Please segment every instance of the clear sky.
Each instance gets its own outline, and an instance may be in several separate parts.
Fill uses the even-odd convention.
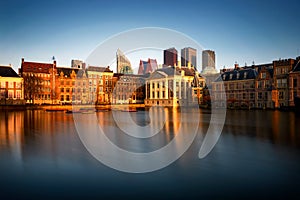
[[[59,66],[70,66],[70,59],[85,59],[98,44],[114,34],[131,29],[143,27],[159,27],[172,29],[183,33],[194,39],[206,49],[211,49],[216,52],[218,68],[231,67],[236,60],[240,65],[249,64],[254,60],[256,64],[270,62],[275,59],[284,58],[295,58],[300,51],[300,1],[256,0],[222,0],[218,1],[210,0],[202,1],[176,0],[122,1],[74,1],[62,0],[40,1],[19,1],[0,1],[0,64],[13,64],[15,70],[20,66],[21,58],[32,61],[51,62],[51,57],[55,56]]]

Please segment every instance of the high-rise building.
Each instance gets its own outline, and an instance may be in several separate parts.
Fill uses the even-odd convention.
[[[83,69],[83,61],[79,60],[71,60],[71,66],[72,68]]]
[[[181,65],[187,67],[189,62],[190,64],[191,62],[191,64],[196,70],[197,66],[197,50],[193,48],[189,47],[187,47],[182,49],[181,50]]]
[[[171,66],[175,66],[173,65],[177,64],[178,60],[177,62],[178,58],[178,54],[177,50],[173,47],[174,48],[171,48],[164,50],[164,67]]]
[[[117,73],[128,74],[133,74],[133,70],[132,70],[130,61],[128,59],[120,49],[117,49],[116,57],[117,65]]]
[[[215,52],[211,50],[206,50],[202,51],[202,72],[206,67],[210,67],[215,69]]]
[[[139,75],[143,75],[154,71],[157,69],[158,69],[158,67],[156,59],[152,59],[148,58],[148,61],[146,61],[140,60],[140,62],[138,72]]]

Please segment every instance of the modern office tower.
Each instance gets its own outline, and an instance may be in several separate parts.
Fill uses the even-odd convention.
[[[181,65],[187,67],[189,62],[190,64],[191,62],[191,64],[196,70],[197,64],[197,50],[193,48],[189,47],[187,47],[182,49],[181,50]]]
[[[130,61],[128,59],[120,49],[117,49],[116,57],[117,65],[117,73],[130,74],[134,73],[133,72],[133,70],[132,70]]]
[[[177,50],[173,47],[174,48],[171,48],[164,50],[164,62],[163,66],[165,67],[169,66],[173,66],[177,64],[178,60],[178,54]]]
[[[207,67],[211,67],[215,69],[215,52],[211,50],[206,50],[202,51],[202,71]]]

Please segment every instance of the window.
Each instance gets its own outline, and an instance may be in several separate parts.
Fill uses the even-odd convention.
[[[244,72],[244,79],[248,78],[247,77],[247,72]]]
[[[16,83],[16,88],[19,89],[21,88],[21,83],[19,82]]]
[[[1,88],[6,88],[6,82],[1,82]]]
[[[14,88],[14,82],[9,82],[8,87],[10,88]]]
[[[282,79],[282,87],[287,87],[287,79]]]
[[[228,79],[232,80],[233,74],[230,74],[230,78]]]
[[[277,79],[276,81],[278,89],[279,88],[281,87],[281,79]]]
[[[66,88],[66,92],[69,93],[70,92],[70,88]]]
[[[17,90],[16,93],[16,98],[19,99],[21,98],[21,91]]]
[[[280,91],[278,95],[280,95],[277,97],[281,100],[284,99],[284,92],[282,91]]]
[[[296,88],[297,86],[297,79],[294,78],[293,81],[293,87]]]
[[[261,78],[264,79],[266,78],[266,73],[264,72],[261,73]]]
[[[61,88],[61,92],[64,92],[64,88]]]
[[[14,98],[14,91],[9,90],[8,93],[8,98]]]
[[[258,99],[262,99],[262,93],[260,91],[258,94]]]
[[[241,73],[237,72],[237,79],[239,79],[240,74]]]

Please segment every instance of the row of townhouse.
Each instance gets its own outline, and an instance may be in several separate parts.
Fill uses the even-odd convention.
[[[223,101],[220,100],[222,95],[226,95],[227,103],[226,107],[233,108],[245,108],[249,109],[256,108],[267,108],[272,109],[277,108],[294,107],[297,100],[300,96],[299,86],[300,82],[300,57],[292,59],[277,60],[267,64],[239,67],[236,63],[234,69],[223,69],[220,75],[212,84],[212,94],[211,94],[214,106],[219,107],[225,106]]]
[[[53,63],[46,63],[28,62],[23,59],[19,71],[20,75],[24,80],[24,97],[26,103],[37,104],[113,104],[144,103],[148,106],[170,106],[187,105],[191,103],[195,103],[200,104],[203,100],[202,96],[205,82],[198,72],[192,66],[184,67],[179,66],[162,68],[150,73],[138,75],[132,74],[125,74],[115,73],[107,67],[101,67],[89,66],[85,69],[80,67],[58,67],[55,60]]]

